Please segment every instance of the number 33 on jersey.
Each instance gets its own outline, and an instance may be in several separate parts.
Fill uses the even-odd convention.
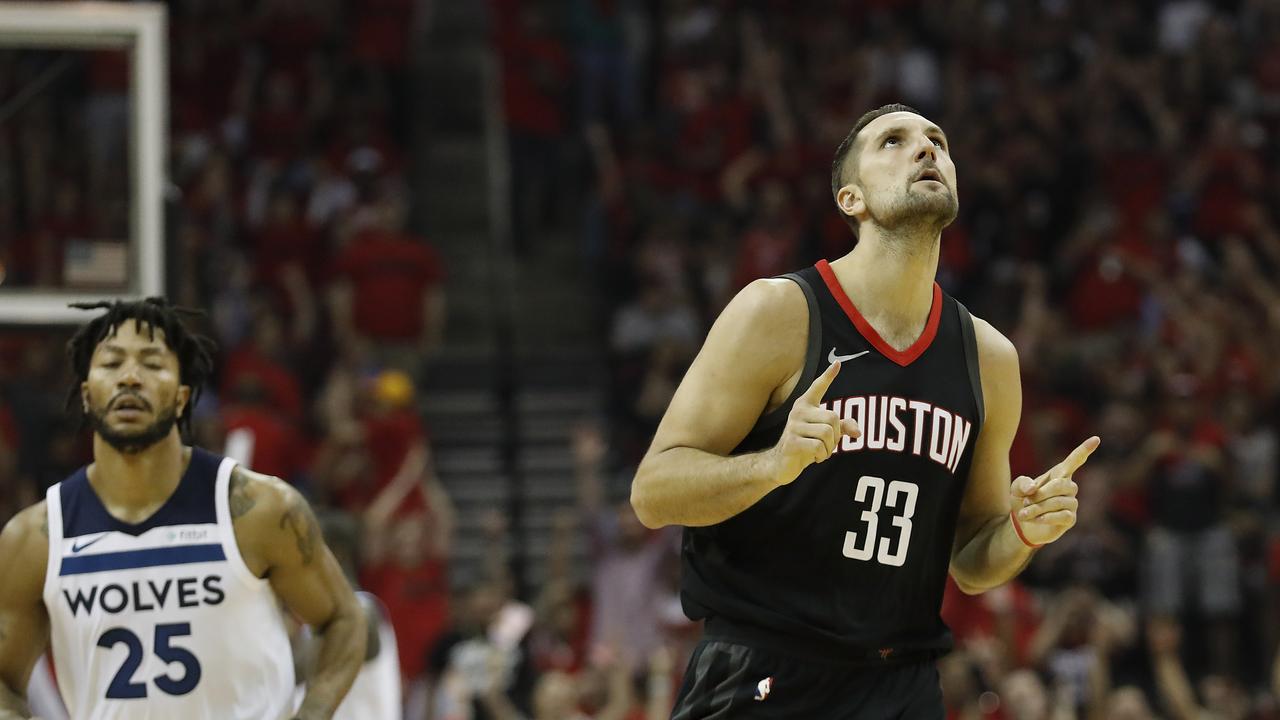
[[[869,508],[861,512],[861,519],[866,526],[861,539],[856,531],[845,532],[843,551],[845,557],[855,560],[870,560],[874,557],[882,564],[898,567],[904,565],[910,541],[912,525],[911,520],[915,512],[918,489],[915,485],[900,481],[894,481],[888,484],[886,507],[898,509],[898,513],[892,520],[892,525],[899,529],[896,541],[887,536],[879,538],[877,551],[877,531],[882,500],[886,497],[885,479],[871,476],[862,476],[858,482],[855,498],[859,504],[869,502]]]

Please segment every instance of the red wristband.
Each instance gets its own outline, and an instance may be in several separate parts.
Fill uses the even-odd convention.
[[[1010,510],[1010,516],[1015,532],[1023,544],[1032,549],[1037,549],[1043,546],[1042,544],[1035,544],[1029,541],[1024,534],[1021,528],[1016,515],[1016,510]]]

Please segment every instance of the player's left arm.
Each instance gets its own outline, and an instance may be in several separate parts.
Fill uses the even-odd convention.
[[[961,590],[972,595],[999,586],[1017,575],[1029,562],[1034,548],[1056,540],[1076,523],[1077,486],[1071,477],[1100,443],[1096,436],[1088,439],[1061,462],[1035,479],[1023,476],[1011,482],[1009,455],[1021,416],[1022,400],[1018,354],[1012,343],[990,324],[974,317],[986,417],[976,443],[970,475],[962,501],[952,553],[951,573]]]
[[[366,645],[366,618],[339,565],[324,542],[316,519],[305,499],[292,487],[280,480],[237,467],[232,478],[231,503],[233,515],[240,511],[245,532],[236,534],[243,547],[259,559],[260,575],[269,580],[276,595],[290,612],[311,627],[318,648],[313,671],[308,678],[305,697],[296,717],[302,720],[329,720],[347,693],[365,659]]]
[[[302,626],[291,628],[290,643],[294,657],[295,676],[299,683],[309,682],[314,675],[319,655],[322,648],[320,642]],[[357,600],[365,617],[366,631],[366,643],[363,661],[366,663],[378,657],[382,650],[380,631],[380,626],[383,616],[376,602],[365,595],[357,595]]]

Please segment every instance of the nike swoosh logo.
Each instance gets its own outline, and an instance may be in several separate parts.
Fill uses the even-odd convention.
[[[107,537],[105,533],[89,541],[82,544],[80,541],[73,543],[72,549],[72,553],[78,553]]]
[[[842,362],[858,358],[870,352],[869,349],[858,353],[847,355],[837,355],[834,346],[830,352],[828,358],[829,365],[838,362]]]

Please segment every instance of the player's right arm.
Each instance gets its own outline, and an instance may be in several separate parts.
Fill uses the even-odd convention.
[[[827,459],[844,434],[855,435],[857,426],[818,406],[840,366],[830,366],[793,405],[781,438],[775,446],[763,451],[731,455],[763,414],[788,399],[802,375],[808,339],[808,308],[802,290],[790,280],[759,280],[750,284],[729,303],[710,331],[704,345],[677,390],[632,483],[631,502],[641,522],[651,529],[668,525],[704,526],[719,523],[748,509],[776,487],[792,482],[806,466]]]
[[[40,502],[13,517],[0,534],[0,720],[18,720],[32,717],[24,698],[33,667],[47,646],[49,637],[49,618],[42,599],[48,553],[48,529],[45,502]]]

